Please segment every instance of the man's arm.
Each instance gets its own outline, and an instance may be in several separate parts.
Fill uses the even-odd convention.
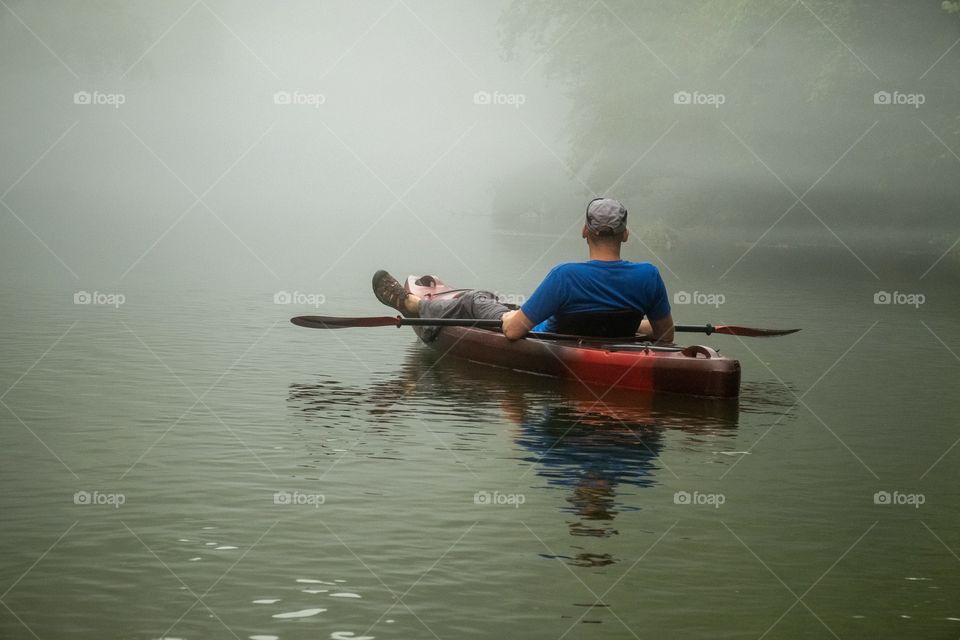
[[[671,313],[659,320],[652,321],[645,318],[639,326],[638,333],[652,337],[656,341],[669,342],[673,342],[674,338],[674,324]]]
[[[507,311],[501,316],[502,322],[502,333],[511,341],[522,338],[527,335],[534,325],[521,310]]]
[[[563,270],[566,265],[559,265],[551,270],[530,296],[518,310],[507,312],[502,315],[503,325],[502,329],[505,336],[512,341],[522,338],[536,325],[552,316],[562,305],[566,295],[566,289],[563,283]]]

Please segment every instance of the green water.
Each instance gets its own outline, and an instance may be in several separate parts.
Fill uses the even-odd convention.
[[[792,337],[750,341],[718,336],[699,340],[743,361],[743,394],[738,405],[614,395],[598,405],[595,397],[555,381],[432,356],[407,330],[309,331],[285,322],[311,306],[276,305],[268,287],[128,286],[121,307],[73,305],[73,288],[8,286],[3,292],[2,512],[2,637],[252,637],[474,637],[774,637],[951,637],[960,632],[956,430],[958,372],[956,275],[949,266],[909,289],[907,268],[886,288],[925,293],[922,307],[873,305],[877,283],[844,252],[756,253],[732,282],[718,281],[716,265],[733,262],[737,249],[711,255],[690,248],[671,254],[671,269],[726,299],[720,308],[674,305],[677,321],[733,322],[804,329]],[[326,282],[324,312],[379,313],[362,273],[347,281]],[[509,289],[520,258],[506,251],[489,279]],[[922,504],[875,504],[877,491]],[[554,250],[576,257],[577,240]]]
[[[145,2],[0,0],[0,638],[248,639],[567,638],[957,638],[960,634],[960,325],[958,64],[960,27],[956,1],[738,0],[699,2],[540,0],[195,1]],[[494,288],[520,301],[556,263],[587,257],[580,233],[585,202],[602,195],[620,198],[630,211],[626,258],[656,262],[671,293],[710,304],[674,304],[676,321],[804,329],[776,340],[684,335],[742,361],[742,394],[737,404],[617,394],[596,397],[574,385],[434,356],[406,329],[315,331],[290,325],[293,314],[381,315],[368,285],[374,270],[438,275],[456,286]]]

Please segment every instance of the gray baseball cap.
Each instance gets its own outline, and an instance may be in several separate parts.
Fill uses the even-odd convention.
[[[626,229],[627,211],[623,204],[617,200],[608,198],[596,198],[588,204],[586,212],[586,223],[590,232],[600,235],[613,235],[621,233]]]

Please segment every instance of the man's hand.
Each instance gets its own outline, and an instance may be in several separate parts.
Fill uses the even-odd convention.
[[[663,342],[672,342],[674,339],[674,325],[671,314],[660,320],[653,322],[646,318],[643,319],[638,329],[638,334],[651,337],[653,340]]]
[[[502,323],[502,333],[511,341],[522,338],[528,334],[533,324],[525,315],[522,311],[518,310],[505,312],[501,317]]]
[[[650,321],[650,332],[648,333],[655,341],[662,342],[673,342],[674,338],[674,323],[670,314],[660,320]]]

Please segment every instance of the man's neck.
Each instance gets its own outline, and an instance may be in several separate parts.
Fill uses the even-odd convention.
[[[614,250],[598,247],[590,247],[589,252],[589,260],[612,261],[617,261],[621,260],[620,252],[618,250]]]

